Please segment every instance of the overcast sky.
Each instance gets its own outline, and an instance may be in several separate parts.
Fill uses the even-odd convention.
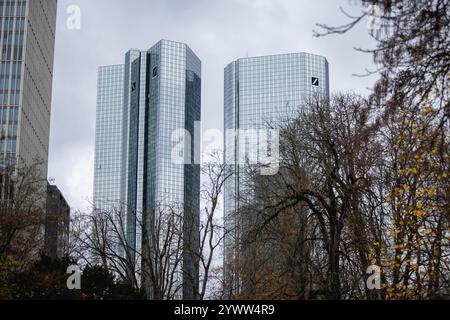
[[[308,52],[325,56],[329,60],[331,92],[353,91],[365,94],[375,79],[355,77],[351,75],[364,73],[366,68],[373,68],[371,57],[367,54],[356,52],[355,47],[369,48],[372,44],[368,36],[366,22],[348,34],[314,38],[313,33],[317,23],[339,25],[348,21],[339,10],[340,5],[351,13],[357,13],[361,8],[355,0],[59,0],[56,43],[49,164],[49,175],[59,187],[74,210],[87,210],[92,199],[94,158],[96,91],[97,70],[98,66],[124,63],[124,54],[131,48],[146,50],[162,38],[187,43],[202,61],[202,119],[204,128],[223,129],[223,69],[230,62],[241,57],[296,52]],[[69,5],[77,5],[81,10],[81,29],[69,30],[66,23],[69,16],[66,12]]]

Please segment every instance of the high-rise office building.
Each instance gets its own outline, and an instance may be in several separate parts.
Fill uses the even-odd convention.
[[[47,195],[45,233],[45,252],[48,257],[55,258],[62,258],[68,253],[69,245],[70,212],[70,207],[61,192],[57,186],[48,184],[47,187]]]
[[[122,143],[123,114],[124,65],[115,65],[110,66],[100,67],[98,72],[97,91],[96,125],[95,152],[94,196],[94,207],[99,210],[110,210],[119,205],[120,197]]]
[[[226,228],[230,231],[225,238],[224,267],[227,287],[225,289],[229,295],[240,294],[242,282],[233,266],[233,262],[238,260],[242,251],[240,240],[244,231],[239,213],[244,186],[244,177],[239,165],[243,164],[241,160],[246,158],[246,154],[241,154],[249,151],[248,147],[241,144],[258,144],[259,140],[250,134],[246,137],[240,137],[245,130],[258,130],[281,124],[281,121],[297,113],[313,95],[318,94],[328,96],[329,88],[328,61],[323,57],[306,53],[287,54],[239,59],[229,64],[225,69],[224,127],[226,131],[233,131],[237,134],[225,135],[225,151],[227,167],[233,172],[232,178],[226,181],[224,199],[224,211]]]
[[[177,297],[192,298],[198,284],[198,263],[194,253],[198,244],[198,226],[200,199],[200,169],[198,161],[194,161],[195,143],[194,138],[186,146],[185,152],[192,156],[190,161],[182,163],[173,160],[173,153],[180,141],[174,138],[174,133],[180,130],[186,130],[193,138],[195,134],[195,123],[201,118],[201,61],[186,44],[165,40],[161,40],[147,51],[131,50],[126,54],[124,65],[100,68],[97,110],[97,131],[94,203],[115,201],[125,214],[127,243],[141,253],[148,237],[143,237],[146,228],[150,228],[160,210],[169,207],[183,212],[185,229],[188,224],[190,230],[183,230],[183,255],[179,273],[179,284],[172,287],[175,292],[182,282],[182,293],[171,292],[166,294]],[[136,255],[136,265],[142,263]],[[141,229],[141,220],[147,227]],[[155,293],[148,290],[149,298]],[[141,279],[147,282],[151,279]],[[147,283],[146,288],[152,287]],[[114,115],[105,115],[110,112]]]
[[[0,0],[0,59],[1,63],[0,74],[0,160],[3,165],[20,164],[30,165],[36,162],[41,163],[39,170],[42,178],[44,193],[47,175],[51,103],[57,5],[57,0]],[[5,199],[5,184],[1,189],[1,198]]]

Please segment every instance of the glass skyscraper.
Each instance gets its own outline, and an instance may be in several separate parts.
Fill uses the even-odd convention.
[[[287,54],[239,59],[229,64],[225,69],[224,125],[226,131],[266,129],[268,124],[276,126],[293,115],[305,105],[307,99],[317,94],[328,97],[329,91],[328,61],[323,57],[306,53]],[[224,196],[224,212],[226,229],[231,231],[225,237],[224,267],[227,286],[225,289],[229,295],[235,295],[240,293],[241,282],[232,266],[234,261],[238,259],[241,252],[240,241],[242,230],[239,213],[240,201],[240,195],[244,187],[242,182],[243,176],[238,164],[243,155],[239,153],[246,149],[239,144],[246,143],[253,143],[240,139],[239,134],[225,136],[225,151],[227,167],[233,172],[232,179],[226,180]]]
[[[0,0],[0,59],[1,63],[0,72],[0,159],[3,165],[8,165],[16,163],[30,165],[37,161],[41,163],[40,172],[43,182],[43,192],[45,192],[47,174],[52,86],[57,6],[57,0]],[[1,200],[7,198],[5,184],[0,188],[1,194]]]
[[[118,206],[120,199],[121,166],[122,134],[124,70],[124,65],[107,66],[100,67],[98,72],[97,91],[96,127],[95,152],[94,197],[94,206],[96,209],[103,210],[113,209],[114,206]]]
[[[162,40],[147,51],[131,50],[126,53],[124,65],[100,68],[98,90],[96,160],[94,190],[94,204],[98,205],[106,200],[112,200],[111,205],[120,206],[126,215],[127,242],[140,253],[146,242],[139,221],[143,221],[150,227],[155,214],[164,207],[177,207],[183,213],[185,224],[191,227],[183,231],[183,255],[179,275],[183,290],[175,296],[190,299],[198,285],[198,263],[193,253],[198,245],[198,227],[200,199],[200,167],[198,162],[178,163],[173,159],[173,151],[180,142],[172,136],[178,130],[186,130],[193,138],[195,125],[201,119],[201,61],[186,44],[166,40]],[[194,139],[186,149],[192,156],[195,150]],[[141,263],[136,256],[136,265]],[[151,298],[153,292],[148,292]]]

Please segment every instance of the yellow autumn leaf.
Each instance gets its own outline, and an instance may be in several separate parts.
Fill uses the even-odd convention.
[[[430,107],[426,107],[424,110],[424,115],[426,115],[426,116],[430,114],[432,112],[432,108]]]
[[[420,210],[414,210],[413,215],[414,213],[414,216],[420,217],[424,216],[424,211],[419,209]]]

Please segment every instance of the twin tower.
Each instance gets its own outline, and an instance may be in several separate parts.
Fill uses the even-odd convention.
[[[195,123],[201,121],[201,61],[186,44],[165,40],[161,40],[147,51],[131,50],[125,55],[125,64],[99,67],[98,83],[94,183],[94,210],[107,211],[118,207],[124,218],[127,241],[139,254],[147,244],[145,240],[146,228],[141,226],[155,223],[157,213],[164,208],[181,212],[189,230],[184,229],[182,259],[180,265],[180,292],[173,292],[173,297],[192,299],[198,287],[199,269],[197,258],[200,209],[200,166],[196,164],[181,164],[173,159],[175,146],[181,142],[174,139],[174,132],[184,129],[191,137],[195,136]],[[292,109],[302,105],[308,97],[317,92],[328,95],[328,64],[325,58],[315,55],[302,53],[239,59],[225,68],[225,130],[259,128],[269,121],[275,121],[282,116],[292,114]],[[225,189],[225,219],[227,226],[234,229],[231,212],[237,212],[239,205],[236,194],[239,183],[238,171]],[[239,238],[236,231],[226,239],[225,258],[236,255],[234,242]],[[187,139],[183,143],[193,159],[198,141]],[[225,141],[225,149],[240,148],[234,141]],[[148,292],[150,299],[154,293],[149,288]],[[140,258],[136,257],[136,264],[141,264]],[[236,284],[235,293],[239,290]]]

